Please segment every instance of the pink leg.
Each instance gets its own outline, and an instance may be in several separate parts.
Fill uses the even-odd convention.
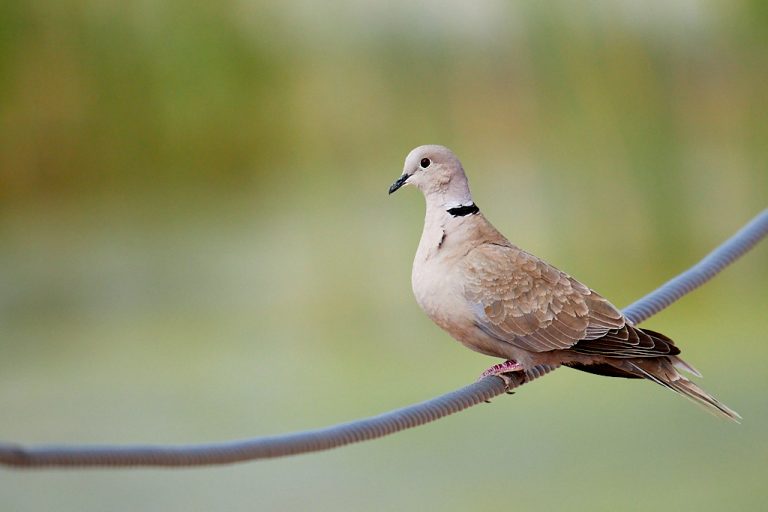
[[[497,376],[503,380],[508,394],[513,393],[510,391],[514,386],[514,379],[508,374],[513,372],[524,371],[524,369],[521,364],[514,360],[509,360],[492,366],[484,371],[478,380],[491,376]],[[490,403],[490,400],[485,401]]]
[[[522,371],[525,369],[516,361],[512,360],[508,360],[504,362],[494,365],[487,369],[482,373],[480,379],[489,376],[499,376],[506,381],[508,380],[503,376],[503,374],[520,371]]]

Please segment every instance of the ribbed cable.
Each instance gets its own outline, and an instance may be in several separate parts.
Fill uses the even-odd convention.
[[[735,234],[711,252],[695,265],[627,307],[623,311],[624,315],[634,323],[639,323],[656,314],[689,293],[707,282],[732,263],[751,249],[759,242],[768,235],[768,208],[755,217]]]
[[[28,447],[11,443],[0,443],[0,464],[20,468],[61,467],[172,467],[226,464],[326,450],[354,443],[373,439],[428,423],[486,401],[552,371],[554,367],[540,366],[529,370],[526,375],[512,374],[509,387],[498,377],[487,377],[460,389],[426,401],[372,417],[320,429],[281,435],[209,444],[163,446],[140,445],[34,446]],[[625,309],[624,313],[633,323],[639,323],[667,307],[686,294],[705,283],[768,235],[768,210],[765,210],[729,239],[688,270],[671,280]]]

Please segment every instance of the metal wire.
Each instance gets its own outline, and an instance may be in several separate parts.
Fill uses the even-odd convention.
[[[501,378],[487,377],[463,388],[426,401],[372,417],[320,429],[288,434],[218,443],[169,446],[109,446],[43,446],[26,448],[21,446],[0,443],[0,463],[10,466],[25,468],[50,467],[129,467],[144,466],[167,467],[213,465],[284,456],[325,450],[353,443],[374,439],[431,422],[483,402],[547,373],[555,368],[546,366],[538,366],[528,371],[526,375],[511,374],[509,387]]]
[[[175,467],[225,464],[326,450],[357,442],[374,439],[431,422],[488,400],[551,371],[554,367],[540,366],[530,370],[525,374],[508,374],[511,379],[509,386],[498,377],[487,377],[463,388],[426,401],[372,417],[320,429],[289,434],[209,444],[162,446],[127,445],[47,446],[28,447],[10,443],[0,443],[0,464],[18,468],[63,467]],[[765,210],[738,232],[691,268],[631,305],[623,311],[633,323],[638,323],[657,313],[691,291],[705,283],[768,235],[768,210]]]
[[[751,249],[759,242],[768,235],[768,208],[755,217],[735,234],[703,258],[700,262],[627,307],[623,311],[624,315],[631,321],[636,324],[641,322],[671,305],[682,297],[709,281],[725,268]]]

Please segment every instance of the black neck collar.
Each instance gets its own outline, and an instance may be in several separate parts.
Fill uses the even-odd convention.
[[[469,205],[462,205],[457,207],[446,209],[447,213],[448,213],[454,217],[461,217],[475,214],[479,212],[479,208],[473,203]]]

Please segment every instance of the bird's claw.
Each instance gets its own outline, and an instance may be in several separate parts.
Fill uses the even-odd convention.
[[[523,366],[516,361],[512,360],[508,360],[506,361],[492,366],[483,372],[478,380],[490,376],[496,376],[502,379],[504,383],[508,394],[512,388],[516,387],[515,379],[509,373],[519,372],[524,370]]]

